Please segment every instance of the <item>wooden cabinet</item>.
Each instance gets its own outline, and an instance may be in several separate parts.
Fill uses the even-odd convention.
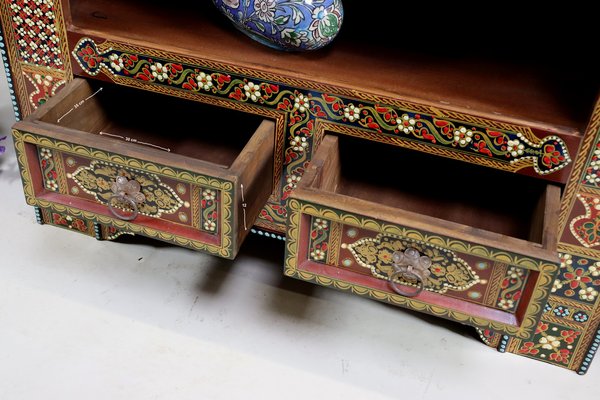
[[[429,9],[426,29],[441,39],[431,44],[422,38],[409,12],[398,15],[380,10],[398,6],[389,0],[368,9],[360,2],[346,2],[343,30],[332,45],[315,53],[281,53],[257,44],[231,27],[209,2],[183,1],[171,8],[158,1],[44,0],[29,5],[13,0],[1,4],[4,45],[19,122],[14,131],[28,203],[37,207],[39,220],[105,239],[128,231],[233,258],[250,226],[287,236],[285,274],[477,326],[486,344],[584,373],[598,344],[600,274],[598,137],[600,127],[599,78],[591,62],[556,62],[556,38],[571,43],[571,52],[589,51],[594,34],[583,24],[550,32],[534,18],[502,9],[478,27],[474,13],[459,9]],[[426,284],[397,274],[384,249],[402,252],[410,247],[431,258]],[[91,179],[116,179],[118,175],[140,184],[146,202],[115,201],[112,188],[96,189]],[[147,198],[158,190],[165,194],[165,208]],[[508,23],[520,24],[519,35],[497,28]],[[559,345],[546,346],[551,335]],[[406,295],[411,286],[423,291]]]

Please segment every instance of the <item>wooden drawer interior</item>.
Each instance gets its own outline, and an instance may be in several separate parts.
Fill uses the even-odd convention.
[[[31,176],[33,192],[28,201],[32,204],[40,200],[77,208],[105,217],[113,217],[106,203],[111,188],[104,187],[101,196],[75,179],[77,173],[95,174],[103,168],[116,168],[118,172],[137,176],[144,180],[153,180],[152,185],[163,193],[167,190],[176,200],[170,209],[150,215],[141,212],[131,223],[143,229],[138,233],[170,240],[200,250],[206,249],[228,258],[234,257],[258,214],[273,190],[274,123],[256,116],[168,96],[96,81],[75,79],[45,105],[14,127],[19,131],[33,134],[24,143],[28,171]],[[52,152],[59,184],[48,186],[44,174],[43,151]],[[108,173],[98,172],[105,179]],[[205,201],[213,202],[210,208]],[[110,225],[110,220],[101,222]]]
[[[556,226],[560,196],[560,187],[535,178],[495,170],[440,157],[426,155],[384,144],[346,136],[326,135],[313,160],[314,170],[307,174],[299,188],[339,195],[335,200],[343,203],[342,208],[354,199],[381,207],[381,213],[393,214],[408,211],[411,219],[417,218],[437,226],[452,229],[460,235],[468,232],[502,242],[509,241],[519,248],[527,247],[544,248],[552,252],[556,251]]]
[[[116,138],[124,141],[137,143],[148,148],[205,161],[223,168],[230,168],[261,122],[262,117],[251,114],[236,112],[222,108],[203,105],[199,103],[159,94],[90,80],[79,80],[70,94],[52,107],[34,118],[42,122],[91,134]]]

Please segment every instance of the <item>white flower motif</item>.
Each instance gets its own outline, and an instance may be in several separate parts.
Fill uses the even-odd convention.
[[[553,293],[562,288],[563,287],[563,283],[559,279],[555,279],[554,283],[553,284],[553,288],[552,286],[551,292]]]
[[[253,101],[256,102],[262,97],[262,93],[260,91],[260,85],[257,85],[252,82],[248,82],[244,87],[245,95]]]
[[[407,134],[414,131],[414,127],[416,123],[416,119],[412,118],[407,114],[403,114],[402,116],[396,119],[396,122],[398,126],[398,129],[402,131]]]
[[[58,189],[58,185],[55,179],[47,179],[45,183],[46,188],[53,191],[57,191]]]
[[[507,151],[514,157],[516,157],[523,154],[524,150],[524,145],[517,139],[513,139],[515,140],[511,140],[507,141]]]
[[[556,337],[548,335],[549,336],[544,336],[539,339],[539,343],[543,345],[541,346],[543,349],[552,350],[556,348],[560,347],[560,342]]]
[[[216,192],[213,190],[209,189],[205,189],[202,193],[202,195],[203,199],[207,201],[211,201],[215,200],[216,196]]]
[[[40,156],[45,159],[50,159],[52,156],[52,151],[46,148],[41,148],[40,151]]]
[[[592,276],[597,277],[595,276],[600,276],[600,262],[595,262],[594,264],[589,267],[589,271]]]
[[[523,272],[521,269],[513,267],[511,267],[508,271],[509,276],[513,279],[515,279],[519,278],[523,276]]]
[[[150,68],[152,72],[152,76],[162,82],[163,81],[168,78],[168,68],[160,63],[155,63],[155,64],[150,67]]]
[[[327,228],[328,226],[328,222],[329,221],[318,218],[317,218],[313,224],[313,225],[316,229],[323,230]]]
[[[565,254],[561,253],[559,255],[562,259],[562,265],[564,266],[573,264],[572,263],[572,257],[570,254],[564,253]]]
[[[195,76],[199,86],[203,89],[207,91],[210,90],[213,85],[212,78],[212,76],[203,72],[201,72]]]
[[[203,225],[205,230],[210,231],[215,231],[216,229],[216,224],[214,221],[208,220],[210,221],[205,221]]]
[[[598,294],[598,293],[593,287],[589,287],[585,289],[580,289],[578,293],[581,300],[593,301]]]
[[[593,173],[586,174],[586,176],[585,178],[588,183],[592,184],[596,184],[600,182],[600,178],[596,172],[591,172]]]
[[[325,256],[325,252],[323,250],[319,249],[316,249],[310,253],[312,259],[318,261],[324,260]]]
[[[290,143],[293,149],[294,150],[298,152],[304,152],[308,145],[307,139],[305,137],[295,136],[291,141]]]
[[[275,16],[275,12],[277,3],[276,0],[255,0],[254,5],[254,9],[259,19],[265,22],[272,22]]]
[[[465,146],[471,142],[472,142],[472,140],[473,132],[464,127],[460,127],[454,131],[454,142],[460,145],[461,146]]]
[[[498,304],[499,307],[505,310],[506,310],[510,309],[514,307],[514,301],[511,299],[501,299]]]
[[[360,108],[353,105],[354,104],[349,104],[348,106],[344,108],[344,117],[348,119],[351,123],[352,122],[359,119],[360,117]]]
[[[109,57],[110,62],[110,66],[116,71],[118,72],[122,70],[124,68],[124,64],[122,59],[116,54],[111,54]]]
[[[287,183],[286,187],[287,185],[290,189],[294,189],[300,181],[301,179],[301,177],[297,175],[289,175],[286,180]]]
[[[310,107],[309,104],[309,99],[305,96],[303,94],[299,94],[294,100],[294,108],[299,110],[301,112],[305,112]]]

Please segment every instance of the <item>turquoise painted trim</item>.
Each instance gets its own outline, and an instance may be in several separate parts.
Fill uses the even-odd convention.
[[[266,237],[284,241],[286,240],[285,236],[282,236],[277,234],[264,231],[263,231],[259,229],[252,228],[250,229],[251,233]]]
[[[500,342],[498,346],[498,351],[502,353],[504,353],[506,352],[506,348],[509,340],[509,336],[507,335],[502,335]]]
[[[95,222],[93,223],[94,227],[94,231],[95,237],[97,240],[102,240],[101,227],[101,226],[99,223]]]
[[[600,328],[597,332],[595,337],[588,351],[577,372],[579,375],[583,375],[587,372],[590,365],[600,345]]]
[[[36,222],[41,225],[45,224],[44,223],[42,213],[42,211],[40,207],[34,207],[35,216],[36,218]]]
[[[13,110],[17,121],[21,120],[21,114],[16,96],[14,89],[14,86],[8,58],[6,51],[6,47],[3,34],[2,27],[0,24],[0,55],[2,59],[6,76],[9,92],[11,98]]]

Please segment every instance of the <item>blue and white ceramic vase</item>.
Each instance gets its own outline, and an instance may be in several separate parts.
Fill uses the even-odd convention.
[[[266,45],[280,50],[297,51],[313,50],[318,49],[330,43],[337,35],[341,27],[343,19],[343,8],[341,0],[212,0],[218,9],[230,19],[238,29],[257,41]]]

